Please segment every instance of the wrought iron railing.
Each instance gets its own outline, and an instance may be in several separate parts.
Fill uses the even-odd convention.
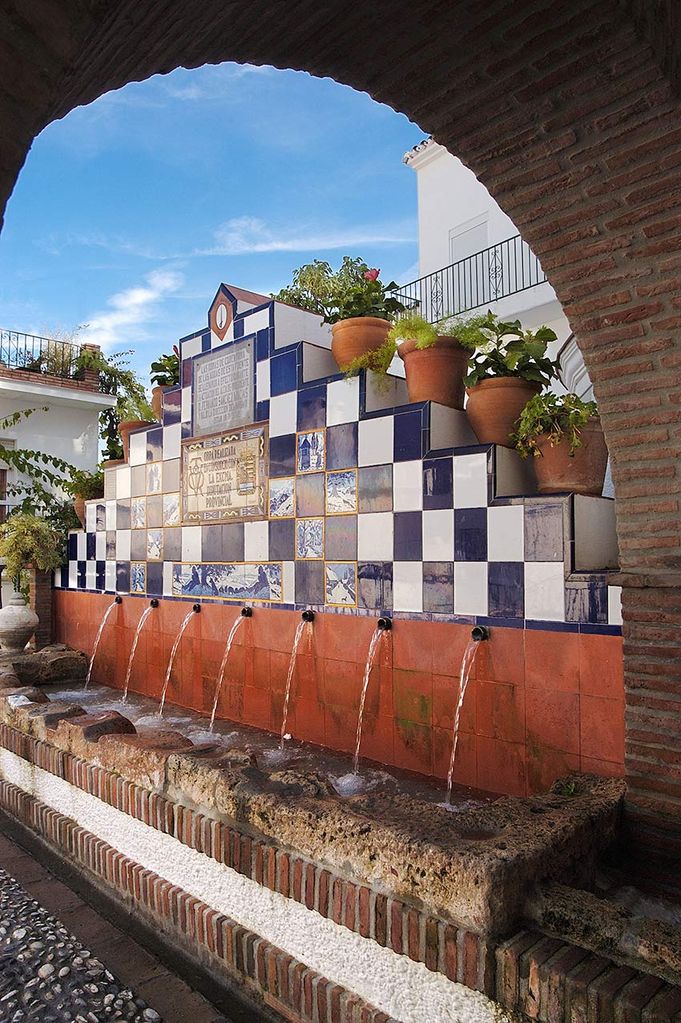
[[[67,378],[73,378],[80,375],[78,360],[81,350],[79,345],[64,341],[37,336],[0,328],[0,368],[13,369]]]
[[[400,286],[392,293],[409,308],[415,308],[430,322],[486,306],[493,302],[544,283],[547,279],[536,256],[519,234],[412,282]]]

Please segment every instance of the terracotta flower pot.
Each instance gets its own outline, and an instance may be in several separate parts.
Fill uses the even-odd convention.
[[[152,388],[151,397],[151,406],[157,420],[162,421],[163,413],[163,396],[166,391],[170,389],[168,386],[158,385]]]
[[[129,460],[129,453],[130,433],[136,430],[151,426],[158,425],[154,422],[146,421],[127,421],[119,423],[119,432],[123,446],[124,458],[126,462]]]
[[[364,355],[381,347],[390,329],[391,323],[387,320],[375,317],[355,317],[339,321],[332,325],[332,341],[331,350],[338,367],[343,370],[356,358]]]
[[[81,496],[75,496],[73,502],[74,511],[83,528],[85,528],[86,523],[85,512],[85,499]]]
[[[495,377],[482,380],[467,391],[468,399],[466,409],[470,423],[480,443],[493,443],[507,447],[513,446],[509,438],[516,428],[516,422],[525,404],[541,390],[540,385],[514,377]]]
[[[547,437],[537,438],[537,447],[541,455],[534,459],[534,466],[539,492],[545,494],[570,492],[585,495],[600,496],[603,486],[608,457],[608,453],[600,421],[597,416],[580,429],[582,444],[571,457],[568,437],[564,437],[553,447]]]
[[[415,340],[406,340],[398,346],[398,354],[404,361],[409,400],[413,402],[429,400],[456,409],[463,409],[465,389],[463,381],[467,368],[469,353],[455,338],[442,336],[433,345],[423,349],[418,349]]]

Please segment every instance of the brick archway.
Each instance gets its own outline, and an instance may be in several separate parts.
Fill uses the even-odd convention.
[[[627,689],[627,760],[630,818],[637,837],[672,858],[681,852],[681,738],[681,645],[675,635],[681,620],[681,530],[679,524],[681,432],[681,153],[681,18],[672,0],[524,0],[385,2],[363,5],[337,0],[322,4],[299,0],[274,5],[266,0],[163,0],[141,5],[131,0],[46,0],[39,4],[10,0],[0,20],[0,50],[4,72],[0,84],[0,198],[7,199],[34,136],[51,121],[108,90],[177,67],[232,60],[301,69],[346,83],[407,114],[471,167],[507,211],[540,258],[572,324],[595,387],[612,455],[624,594],[625,682]]]

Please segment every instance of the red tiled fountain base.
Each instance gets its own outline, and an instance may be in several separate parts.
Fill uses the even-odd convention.
[[[480,647],[464,708],[455,775],[456,782],[483,790],[514,795],[545,791],[555,779],[575,770],[620,778],[624,772],[624,697],[621,636],[493,627],[490,640]],[[379,648],[379,660],[368,693],[362,752],[370,760],[440,778],[446,778],[461,656],[470,636],[470,625],[399,619]],[[374,618],[318,613],[309,640],[302,643],[295,676],[289,729],[294,737],[347,753],[353,749],[364,661],[375,622]],[[288,663],[299,612],[256,608],[237,635],[218,708],[218,717],[278,732],[280,728]],[[206,603],[183,637],[168,696],[170,702],[209,714],[214,686],[227,634],[239,608]],[[141,634],[131,678],[131,691],[159,697],[172,643],[189,604],[162,599]],[[93,679],[122,689],[134,629],[149,600],[127,596],[108,622],[97,657]],[[111,601],[111,595],[55,590],[56,639],[90,654],[101,618]]]

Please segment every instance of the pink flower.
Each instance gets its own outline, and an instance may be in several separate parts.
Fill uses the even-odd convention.
[[[368,281],[372,282],[377,280],[380,273],[379,269],[373,268],[375,269],[370,269],[364,272],[364,278]]]

